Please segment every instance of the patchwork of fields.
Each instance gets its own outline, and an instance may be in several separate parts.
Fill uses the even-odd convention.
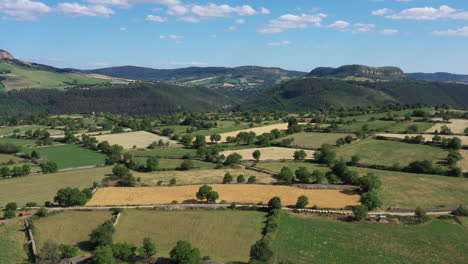
[[[401,134],[383,133],[379,133],[381,134],[377,134],[377,136],[381,136],[391,138],[395,138],[404,139],[406,136],[413,137],[420,135],[420,134]],[[439,135],[443,138],[452,138],[456,137],[461,139],[462,143],[462,145],[467,146],[468,146],[468,136],[450,135]],[[425,141],[432,141],[432,139],[434,136],[435,135],[421,134],[421,136],[424,137]]]
[[[226,133],[221,133],[221,138],[220,142],[226,142],[227,137],[235,137],[241,132],[253,132],[257,134],[255,135],[260,135],[264,133],[270,133],[271,131],[276,129],[281,130],[287,130],[289,124],[285,123],[281,123],[279,124],[275,124],[258,127],[245,129]],[[210,141],[209,137],[208,135],[206,141]]]
[[[108,141],[112,145],[116,144],[121,146],[125,149],[131,149],[135,146],[139,149],[143,149],[147,148],[152,142],[157,142],[162,139],[164,143],[169,142],[170,145],[174,145],[179,144],[175,141],[173,141],[166,137],[161,136],[144,131],[137,131],[135,132],[130,132],[126,133],[103,135],[94,137],[100,142],[104,141]]]
[[[290,206],[295,205],[298,197],[304,195],[308,197],[311,205],[316,205],[323,208],[343,208],[359,204],[360,195],[356,194],[351,194],[338,190],[321,190],[303,189],[289,186],[271,185],[241,184],[210,184],[213,189],[219,193],[219,201],[224,200],[229,203],[234,202],[244,204],[267,204],[272,197],[277,196],[281,198],[283,206]],[[90,206],[141,205],[169,204],[173,201],[183,202],[196,200],[195,194],[202,185],[188,185],[190,186],[154,187],[128,188],[100,188],[86,205]]]
[[[290,145],[294,147],[311,148],[320,148],[324,144],[335,145],[337,140],[340,138],[343,138],[347,136],[354,136],[353,134],[341,133],[322,133],[302,132],[304,133],[299,133],[291,135],[286,137],[294,139],[294,142]]]
[[[268,147],[264,148],[256,148],[248,149],[234,150],[224,151],[219,154],[227,156],[233,153],[239,153],[243,158],[243,160],[254,160],[253,155],[252,157],[254,151],[259,150],[261,154],[260,160],[264,161],[267,160],[294,160],[294,152],[301,150],[299,149],[288,148],[276,147]],[[302,150],[307,154],[306,159],[313,159],[314,151],[308,150]]]
[[[440,132],[440,130],[442,126],[446,126],[450,128],[450,130],[454,133],[460,134],[464,134],[464,131],[467,127],[468,129],[468,120],[462,119],[451,119],[450,118],[449,123],[438,123],[433,126],[429,129],[428,128],[427,132],[432,133],[436,131],[436,130]]]

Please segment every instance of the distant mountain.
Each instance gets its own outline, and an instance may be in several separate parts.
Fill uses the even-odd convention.
[[[418,104],[438,105],[447,104],[456,107],[468,107],[468,85],[451,83],[433,82],[413,80],[370,82],[354,81],[325,78],[303,78],[284,82],[269,89],[264,90],[261,94],[243,103],[236,108],[239,110],[250,110],[267,111],[274,110],[297,111],[307,111],[315,109],[335,107],[368,106],[378,106],[395,103],[404,104]]]
[[[122,78],[145,81],[160,81],[186,85],[202,85],[209,88],[240,89],[263,88],[270,87],[282,81],[294,78],[305,76],[306,72],[292,71],[286,70],[279,68],[273,68],[253,66],[246,66],[230,68],[226,67],[193,67],[174,69],[156,69],[132,66],[122,66],[118,67],[114,67],[90,70],[83,70],[80,72],[101,74],[114,77]]]
[[[337,68],[323,67],[314,68],[307,76],[308,77],[336,78],[338,79],[361,80],[369,79],[370,80],[398,80],[408,78],[405,74],[400,68],[396,67],[371,67],[363,65],[345,65]]]
[[[457,74],[453,74],[444,72],[438,72],[436,73],[408,73],[407,75],[415,79],[426,80],[444,82],[446,82],[463,83],[468,84],[468,75]]]
[[[13,55],[6,51],[2,49],[0,49],[0,60],[9,59],[9,60],[13,60],[16,58]]]

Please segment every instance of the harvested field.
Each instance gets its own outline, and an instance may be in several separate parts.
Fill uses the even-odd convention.
[[[323,208],[343,208],[359,204],[360,195],[354,194],[348,194],[344,192],[336,190],[319,190],[303,189],[289,186],[271,185],[228,184],[212,184],[211,187],[219,193],[220,200],[246,204],[256,204],[260,203],[267,204],[272,197],[277,196],[281,198],[283,206],[295,205],[298,197],[302,195],[308,196],[311,205],[317,205]],[[195,202],[195,194],[202,185],[191,185],[189,186],[157,187],[125,188],[112,187],[99,189],[87,204],[88,206],[137,205],[169,204],[173,201],[183,202],[190,201]]]
[[[144,173],[138,172],[133,173],[135,177],[141,177],[141,183],[143,184],[155,186],[159,180],[164,182],[161,184],[167,185],[172,178],[177,178],[177,184],[194,184],[217,183],[222,183],[222,180],[225,174],[228,172],[233,176],[235,181],[236,177],[242,174],[246,177],[246,179],[250,176],[256,176],[257,182],[264,183],[270,183],[274,181],[271,175],[251,170],[243,169],[203,169],[199,170],[179,171],[160,171]]]
[[[400,134],[384,133],[380,133],[382,134],[377,134],[377,136],[381,136],[391,138],[398,138],[403,139],[407,136],[414,137],[414,136],[418,136],[420,134]],[[443,138],[450,138],[457,137],[461,139],[463,145],[467,145],[468,147],[468,136],[448,135],[439,135]],[[432,138],[435,136],[433,135],[428,135],[422,134],[426,141],[432,141]]]
[[[460,162],[461,167],[464,173],[468,173],[468,150],[464,149],[462,150],[460,150],[460,152],[462,155],[464,159],[461,161]]]
[[[436,130],[438,130],[440,132],[441,127],[445,125],[449,127],[453,133],[462,134],[463,134],[465,129],[468,128],[468,120],[464,119],[450,119],[449,123],[438,123],[436,124],[426,131],[427,132],[432,133]]]
[[[233,137],[237,136],[240,132],[253,132],[257,134],[258,135],[260,135],[264,133],[268,133],[275,129],[281,130],[285,130],[289,127],[287,123],[279,123],[281,124],[276,124],[264,126],[253,128],[246,129],[225,133],[220,134],[221,136],[221,141],[219,142],[226,142],[226,138],[230,136]],[[207,140],[209,143],[209,136],[207,136]]]
[[[250,246],[261,238],[261,232],[264,225],[265,213],[253,211],[225,210],[195,210],[173,211],[143,210],[125,210],[116,228],[116,232],[114,238],[114,242],[126,242],[141,246],[143,238],[148,237],[152,238],[157,246],[158,252],[157,256],[165,257],[169,257],[169,253],[178,240],[187,240],[195,247],[200,249],[202,256],[209,256],[214,259],[227,263],[246,263],[249,259]]]
[[[324,144],[336,145],[336,139],[343,138],[349,135],[354,137],[354,134],[338,133],[318,133],[304,132],[303,133],[299,133],[286,137],[289,138],[293,138],[294,140],[292,146],[308,148],[320,148]],[[282,139],[278,140],[279,141]]]
[[[168,137],[161,136],[144,131],[135,131],[137,132],[132,132],[116,134],[112,134],[106,135],[96,136],[96,139],[100,142],[104,141],[108,141],[111,145],[116,144],[124,147],[124,149],[131,149],[135,146],[140,149],[144,149],[148,147],[152,143],[156,141],[163,140],[165,143],[170,141],[170,145],[176,145],[178,142],[170,140]]]
[[[286,160],[290,160],[294,159],[294,152],[301,149],[286,148],[278,147],[268,147],[266,148],[256,148],[226,151],[219,153],[227,156],[233,153],[239,153],[243,158],[243,160],[254,160],[252,155],[254,151],[258,150],[261,152],[261,156],[260,160],[264,161],[267,160],[280,160],[284,159]],[[307,154],[306,159],[313,159],[314,151],[310,150],[303,150]]]

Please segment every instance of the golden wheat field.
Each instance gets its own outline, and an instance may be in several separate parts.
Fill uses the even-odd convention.
[[[254,151],[259,150],[261,154],[260,160],[264,161],[265,160],[281,160],[283,159],[290,160],[294,159],[294,152],[301,149],[288,148],[276,147],[268,147],[266,148],[254,148],[250,149],[234,150],[221,152],[221,154],[227,156],[233,153],[239,153],[243,158],[243,160],[254,160],[252,155]],[[306,159],[313,159],[314,151],[310,150],[303,150],[307,154]]]
[[[285,130],[289,127],[287,123],[282,123],[280,124],[275,124],[264,126],[235,131],[221,134],[221,138],[220,142],[226,142],[226,138],[229,137],[235,137],[241,132],[253,132],[257,134],[255,135],[260,135],[264,133],[268,133],[275,129],[281,130]],[[205,140],[210,141],[210,137],[208,135]]]
[[[462,155],[464,159],[461,161],[460,162],[461,167],[464,173],[468,172],[468,150],[460,150],[460,152]]]
[[[384,133],[379,133],[381,134],[377,134],[377,136],[380,136],[392,138],[400,138],[402,139],[408,136],[412,137],[420,135],[421,134],[402,134]],[[462,143],[462,145],[468,145],[468,136],[460,136],[456,135],[450,136],[439,135],[443,138],[450,138],[457,137],[461,139]],[[435,135],[426,135],[422,134],[426,141],[431,141],[434,136]]]
[[[112,145],[116,144],[124,147],[124,149],[131,149],[135,146],[139,149],[143,149],[148,147],[152,143],[156,141],[157,143],[161,138],[165,143],[170,141],[170,145],[174,145],[178,143],[177,142],[169,139],[168,137],[161,136],[144,131],[138,131],[134,132],[114,134],[96,136],[95,138],[100,142],[104,141],[108,141]]]
[[[463,134],[465,129],[468,127],[468,120],[462,119],[450,119],[449,123],[438,123],[426,131],[426,132],[431,133],[435,132],[435,130],[438,130],[440,132],[441,127],[445,125],[449,127],[453,133]]]
[[[223,200],[229,203],[233,202],[245,204],[257,204],[261,203],[266,204],[272,197],[277,196],[281,198],[283,206],[290,206],[295,204],[299,196],[305,195],[309,198],[310,206],[315,205],[324,208],[343,208],[350,206],[358,205],[360,196],[356,194],[351,194],[338,190],[319,190],[303,189],[295,187],[275,185],[235,184],[215,184],[210,186],[219,193],[219,201]],[[145,205],[170,204],[173,200],[181,203],[185,201],[193,201],[196,199],[195,194],[202,185],[190,185],[188,186],[158,187],[117,187],[101,188],[97,190],[93,197],[87,204],[87,206],[106,206],[129,205]]]

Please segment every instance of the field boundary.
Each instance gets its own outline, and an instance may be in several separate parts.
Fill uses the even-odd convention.
[[[33,263],[38,263],[37,260],[37,256],[39,255],[37,250],[36,243],[34,239],[33,234],[30,223],[28,220],[24,220],[23,225],[24,223],[25,228],[26,236],[28,240],[27,243],[28,249],[30,250]]]

